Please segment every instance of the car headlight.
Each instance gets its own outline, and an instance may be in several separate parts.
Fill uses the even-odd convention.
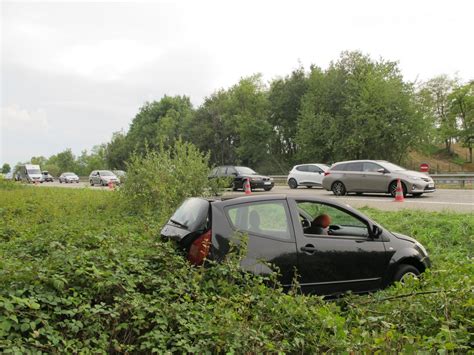
[[[270,177],[270,181],[274,181],[274,179]]]

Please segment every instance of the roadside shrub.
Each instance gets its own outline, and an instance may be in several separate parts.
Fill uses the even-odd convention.
[[[171,148],[167,149],[162,147],[157,151],[147,151],[144,156],[136,155],[132,156],[127,167],[127,178],[123,186],[120,190],[120,194],[130,211],[149,214],[160,217],[169,216],[186,197],[193,196],[200,196],[216,192],[216,187],[208,180],[209,171],[208,164],[210,155],[201,153],[193,144],[178,140]]]

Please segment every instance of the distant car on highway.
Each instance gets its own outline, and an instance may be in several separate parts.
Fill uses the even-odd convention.
[[[326,190],[331,191],[337,196],[341,196],[350,192],[361,193],[388,193],[395,197],[397,186],[397,180],[400,179],[404,196],[410,194],[415,197],[421,196],[424,193],[435,192],[435,186],[434,180],[426,174],[409,170],[389,162],[380,160],[355,160],[335,163],[325,174],[323,181],[323,186]]]
[[[75,173],[71,172],[65,172],[60,175],[58,179],[60,183],[79,183],[79,178]]]
[[[111,182],[115,184],[120,184],[120,179],[112,172],[108,170],[94,170],[96,171],[92,171],[89,177],[89,181],[91,186],[93,186],[97,184],[104,186],[108,185],[110,181]]]
[[[43,171],[42,174],[42,181],[47,182],[54,182],[54,179],[52,175],[47,171]]]
[[[266,176],[260,175],[252,169],[247,167],[241,166],[229,166],[218,166],[212,170],[209,176],[210,179],[216,179],[228,178],[232,179],[232,183],[231,187],[235,192],[239,189],[244,189],[244,183],[246,179],[249,179],[251,189],[263,189],[266,191],[270,191],[274,187],[274,183],[273,178]]]
[[[321,187],[325,172],[329,170],[329,166],[323,164],[317,163],[307,164],[295,165],[289,173],[287,180],[288,185],[291,189],[295,189],[299,186],[306,186],[307,188],[311,188],[315,186]]]

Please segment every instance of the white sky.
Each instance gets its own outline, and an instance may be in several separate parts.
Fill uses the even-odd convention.
[[[266,80],[289,74],[301,62],[307,69],[311,63],[324,68],[344,50],[359,50],[373,57],[398,61],[406,80],[425,80],[440,74],[456,75],[464,81],[474,79],[473,19],[474,1],[366,1],[362,0],[316,1],[201,1],[81,2],[1,1],[1,38],[0,164],[29,160],[33,156],[50,156],[71,147],[75,154],[96,144],[109,141],[114,131],[126,129],[144,101],[158,100],[164,95],[189,95],[194,105],[198,105],[215,90],[235,84],[241,77],[261,72]]]

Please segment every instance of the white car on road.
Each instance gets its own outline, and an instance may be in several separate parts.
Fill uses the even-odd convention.
[[[324,173],[329,170],[329,166],[324,164],[316,163],[307,164],[295,165],[288,175],[287,180],[288,186],[293,189],[297,188],[299,186],[305,186],[309,188],[314,187],[312,186],[322,187],[322,181],[324,177]]]

